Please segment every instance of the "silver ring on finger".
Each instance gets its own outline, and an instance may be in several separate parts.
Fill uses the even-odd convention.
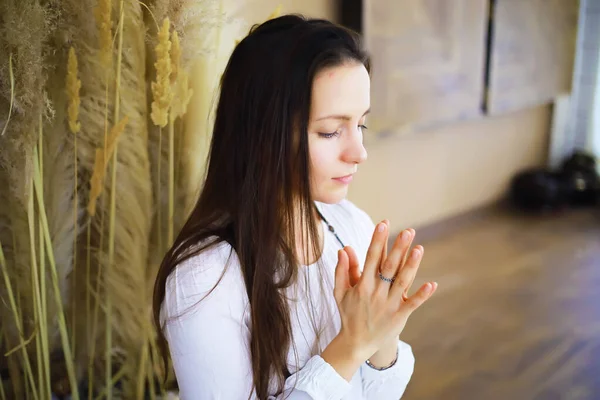
[[[388,278],[384,276],[383,276],[381,272],[379,272],[379,278],[384,281],[391,284],[392,283],[394,282],[395,278]]]

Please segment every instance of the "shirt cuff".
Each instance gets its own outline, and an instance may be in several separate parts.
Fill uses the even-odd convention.
[[[415,360],[411,346],[400,340],[398,342],[398,357],[395,364],[391,367],[385,370],[379,371],[370,367],[365,362],[361,366],[361,375],[363,383],[363,387],[367,388],[375,386],[380,386],[384,384],[388,381],[393,380],[398,385],[407,385],[413,373]]]
[[[316,355],[310,358],[297,376],[297,380],[292,376],[285,382],[296,387],[294,389],[303,391],[310,395],[310,398],[328,400],[338,400],[343,398],[350,390],[351,384],[345,379],[328,363],[320,355]]]

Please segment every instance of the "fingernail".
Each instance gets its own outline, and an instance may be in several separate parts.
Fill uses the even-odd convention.
[[[421,254],[421,250],[419,248],[415,248],[413,251],[413,255],[412,253],[413,258],[418,258]]]
[[[380,223],[377,228],[378,233],[379,232],[383,232],[385,230],[386,224],[384,223]]]
[[[410,236],[410,232],[408,230],[404,230],[402,233],[402,239],[404,240],[408,240]]]
[[[432,289],[432,285],[428,282],[428,284],[427,282],[424,289],[425,293],[425,294],[429,294],[430,293]]]

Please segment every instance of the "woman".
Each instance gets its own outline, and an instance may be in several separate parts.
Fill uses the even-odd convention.
[[[165,358],[170,350],[182,399],[399,399],[412,375],[414,360],[410,347],[398,339],[409,315],[432,295],[438,285],[428,282],[409,298],[408,292],[423,254],[421,245],[410,249],[415,230],[405,230],[396,241],[392,250],[387,254],[388,221],[374,226],[370,218],[345,198],[353,174],[367,155],[362,143],[365,119],[370,107],[369,62],[355,33],[326,21],[286,15],[253,28],[233,52],[222,78],[205,184],[193,212],[164,259],[155,284],[154,315]]]

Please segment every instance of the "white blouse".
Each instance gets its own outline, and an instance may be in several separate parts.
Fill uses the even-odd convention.
[[[161,313],[162,320],[168,317],[165,331],[182,400],[219,399],[227,400],[247,399],[252,387],[252,371],[249,346],[251,319],[249,315],[248,298],[238,259],[233,251],[227,270],[221,281],[211,294],[198,303],[213,287],[221,275],[232,247],[226,243],[220,244],[181,263],[167,279],[166,294]],[[285,381],[284,393],[277,393],[274,378],[270,382],[269,400],[287,398],[291,400],[310,399],[326,400],[341,399],[357,399],[397,400],[401,398],[414,370],[414,358],[410,345],[398,340],[398,359],[395,365],[385,371],[378,371],[363,363],[348,383],[340,374],[319,355],[340,331],[341,321],[333,293],[335,268],[337,263],[337,252],[342,246],[324,223],[324,249],[320,263],[301,267],[298,282],[286,290],[291,312],[292,334],[293,345],[287,355],[288,368],[292,375]],[[354,248],[362,268],[374,229],[374,224],[368,215],[348,200],[335,204],[316,203],[317,207],[332,226],[344,244]],[[251,399],[257,399],[254,390]],[[315,322],[320,335],[315,332]]]

